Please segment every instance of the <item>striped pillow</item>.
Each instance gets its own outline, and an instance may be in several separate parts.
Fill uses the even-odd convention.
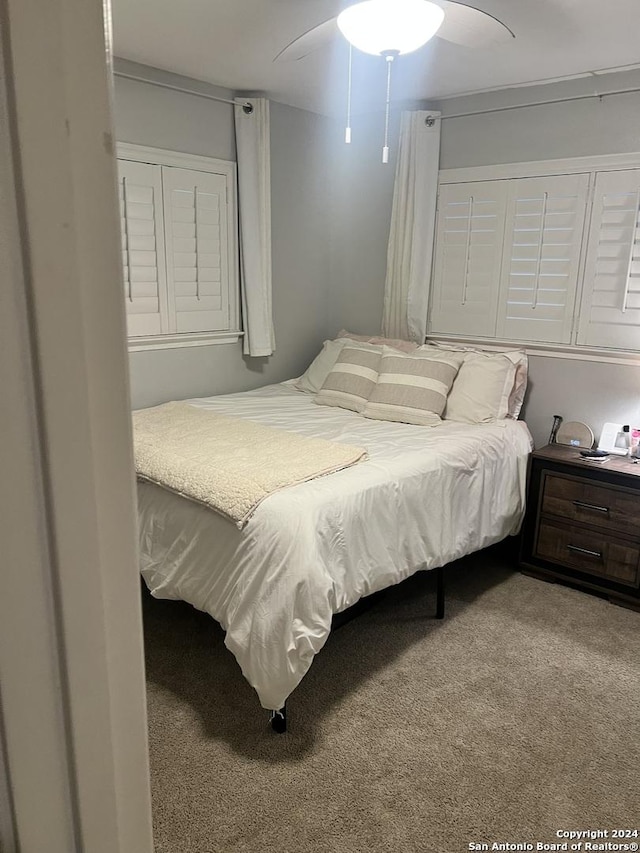
[[[363,411],[364,417],[429,426],[441,423],[441,416],[446,406],[447,396],[464,358],[464,353],[448,352],[440,354],[426,354],[417,352],[410,354],[399,353],[387,347],[383,347],[377,382]]]
[[[315,402],[321,405],[333,406],[361,412],[365,406],[370,394],[376,386],[378,367],[383,347],[364,344],[344,345],[334,366],[329,373],[315,398]]]

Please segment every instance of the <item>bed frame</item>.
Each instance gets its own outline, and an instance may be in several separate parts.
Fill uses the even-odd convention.
[[[332,624],[332,630],[338,629],[372,607],[387,590],[381,590],[364,598],[348,609],[335,615]],[[444,619],[445,611],[445,595],[443,566],[440,566],[433,570],[436,576],[436,606],[435,619]],[[287,732],[287,710],[286,702],[284,706],[277,710],[271,710],[269,719],[271,727],[275,733],[281,734]]]

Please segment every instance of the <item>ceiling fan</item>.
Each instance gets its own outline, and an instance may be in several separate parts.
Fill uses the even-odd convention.
[[[372,0],[347,5],[340,14],[322,22],[294,39],[277,54],[273,61],[297,61],[328,45],[341,34],[354,46],[369,53],[384,55],[389,51],[396,55],[409,52],[422,46],[433,36],[460,45],[472,47],[491,47],[511,40],[516,37],[507,25],[488,13],[456,0]],[[407,7],[410,21],[407,31],[415,34],[424,30],[426,37],[418,44],[403,50],[393,46],[393,36],[388,48],[377,49],[400,21],[404,11],[402,7]],[[382,40],[373,44],[372,50],[355,43],[352,36],[358,26],[355,16],[362,14],[383,16],[373,25]],[[416,19],[411,15],[415,12],[419,16],[416,28]]]
[[[392,63],[396,57],[417,50],[435,36],[466,46],[493,46],[515,38],[515,34],[504,24],[492,16],[457,0],[362,0],[347,5],[338,15],[321,23],[294,39],[276,56],[274,61],[300,60],[329,43],[340,33],[349,42],[349,66],[347,112],[345,143],[351,143],[351,69],[353,48],[369,54],[385,57],[387,68],[384,143],[382,151],[382,163],[389,163],[389,124]]]

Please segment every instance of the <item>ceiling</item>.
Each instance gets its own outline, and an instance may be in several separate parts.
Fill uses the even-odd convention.
[[[344,110],[348,51],[340,36],[332,45],[296,62],[273,62],[275,55],[297,36],[337,13],[345,4],[339,0],[112,0],[114,51],[117,56],[209,82],[232,90],[267,94],[271,99],[320,113],[335,114]],[[394,62],[393,100],[431,100],[490,89],[496,89],[640,64],[640,0],[468,0],[469,4],[500,18],[517,36],[507,44],[489,48],[469,48],[434,39],[423,48]],[[354,52],[353,92],[358,111],[379,108],[385,92],[385,61]]]

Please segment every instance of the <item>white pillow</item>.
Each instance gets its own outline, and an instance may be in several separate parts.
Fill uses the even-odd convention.
[[[452,344],[429,343],[420,348],[424,350],[445,350],[465,353],[465,360],[451,390],[443,418],[469,423],[480,423],[508,417],[514,419],[519,418],[527,386],[528,358],[524,350],[507,350],[503,351],[485,350],[463,345]]]
[[[338,339],[325,341],[321,351],[312,362],[304,374],[295,382],[295,386],[298,390],[315,394],[319,391],[336,362],[344,345],[350,341],[345,338],[338,338]]]
[[[513,359],[516,367],[514,385],[509,398],[508,409],[508,418],[518,419],[523,405],[528,381],[528,357],[526,353],[522,351],[513,351],[504,354]]]
[[[515,366],[511,360],[501,354],[491,355],[484,353],[470,353],[466,355],[447,399],[447,404],[443,415],[443,419],[467,423],[483,423],[505,418],[508,413],[508,401],[515,379]]]

